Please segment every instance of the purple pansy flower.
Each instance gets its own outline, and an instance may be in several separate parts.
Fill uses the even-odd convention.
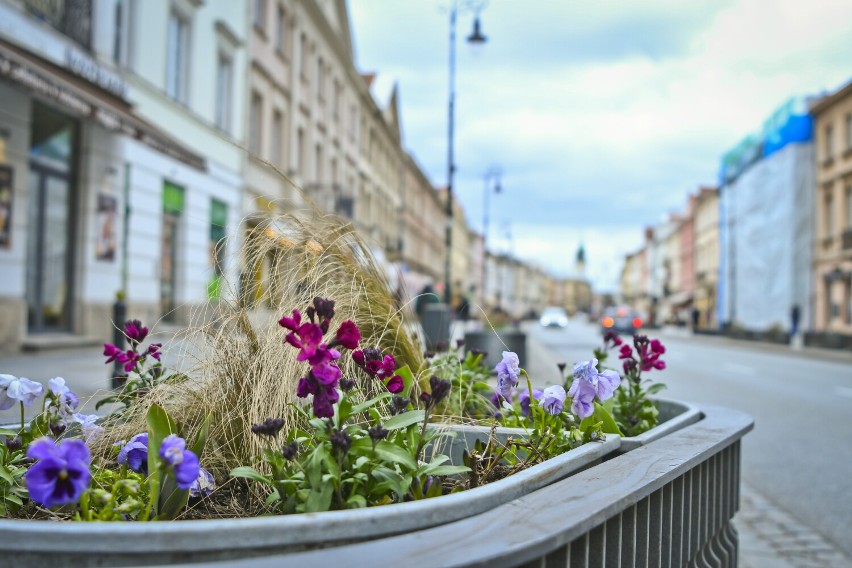
[[[171,434],[162,441],[160,448],[159,456],[170,472],[174,477],[177,487],[184,490],[189,489],[193,483],[198,478],[200,467],[198,458],[194,452],[186,449],[186,443],[184,439],[179,437],[175,434]]]
[[[199,468],[199,475],[189,488],[189,496],[195,498],[210,495],[216,487],[215,480],[212,474],[203,468]]]
[[[540,402],[541,406],[545,411],[554,416],[560,414],[564,408],[564,403],[567,395],[564,389],[561,385],[553,385],[548,387],[542,392]]]
[[[518,383],[520,373],[518,356],[513,352],[503,351],[502,356],[502,360],[496,365],[495,369],[497,373],[497,389],[504,398],[508,399],[511,395],[511,391]]]
[[[574,399],[580,387],[583,383],[591,385],[592,389],[600,401],[605,401],[612,397],[615,389],[620,385],[621,379],[617,372],[612,370],[606,370],[602,372],[597,371],[598,360],[594,358],[588,361],[575,364],[574,369],[574,379],[568,393]]]
[[[49,412],[63,422],[73,419],[73,414],[79,406],[79,398],[66,385],[65,379],[61,377],[56,377],[48,380],[48,388],[52,396],[52,400],[46,407]]]
[[[117,459],[119,464],[126,465],[132,470],[139,473],[148,474],[148,433],[141,433],[132,437],[120,450]]]
[[[129,320],[125,322],[124,333],[132,346],[142,343],[147,336],[149,331],[147,327],[143,326],[139,320]]]
[[[16,377],[12,375],[0,374],[0,410],[6,410],[13,407],[17,401],[22,403],[26,407],[31,406],[36,398],[43,394],[44,390],[41,384],[24,377]]]
[[[573,385],[571,391],[575,394],[571,394],[572,400],[571,410],[582,419],[591,416],[594,412],[594,399],[596,395],[595,385],[588,381],[582,380],[577,382],[576,390]]]
[[[50,438],[41,438],[31,444],[27,453],[27,458],[39,460],[24,474],[30,499],[46,507],[75,503],[90,485],[91,477],[89,469],[91,460],[88,448],[82,440],[64,440],[58,445]]]
[[[94,414],[88,415],[79,413],[75,413],[72,417],[73,420],[81,425],[82,432],[87,442],[91,442],[100,436],[104,432],[104,428],[97,424],[98,416]]]
[[[521,410],[523,416],[529,416],[530,412],[531,402],[530,394],[528,388],[520,394],[519,398],[519,402]],[[536,400],[542,400],[543,391],[540,389],[533,388],[532,398]],[[493,397],[492,400],[493,403]]]

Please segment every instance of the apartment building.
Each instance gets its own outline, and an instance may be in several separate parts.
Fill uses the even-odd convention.
[[[816,222],[813,255],[813,287],[815,300],[813,323],[813,331],[817,333],[831,333],[852,336],[852,81],[839,90],[815,102],[810,109],[814,117],[816,185]]]
[[[695,197],[694,220],[694,241],[693,245],[695,290],[694,295],[694,307],[698,312],[698,327],[704,329],[713,329],[717,328],[716,313],[716,294],[719,266],[719,212],[718,191],[712,187],[701,187]]]
[[[0,264],[3,268],[0,283],[0,339],[5,350],[66,338],[102,338],[111,336],[111,306],[120,293],[138,318],[186,321],[192,308],[206,303],[220,278],[238,269],[232,260],[239,243],[223,237],[237,222],[240,210],[242,155],[235,147],[242,133],[241,112],[245,59],[244,14],[240,3],[144,2],[121,0],[46,2],[31,0],[0,0],[0,163]],[[221,53],[228,53],[231,73],[227,100],[221,100],[216,79],[222,71]],[[229,120],[224,130],[216,126],[217,108],[227,109]],[[151,35],[167,39],[163,42],[149,42]]]

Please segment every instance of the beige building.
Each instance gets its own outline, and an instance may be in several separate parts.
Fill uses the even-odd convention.
[[[401,266],[403,283],[408,298],[414,298],[427,284],[434,285],[443,280],[446,247],[444,231],[446,215],[440,195],[418,165],[415,158],[406,154],[402,198],[403,209],[402,228]]]
[[[834,93],[817,101],[810,109],[815,119],[814,132],[816,151],[816,192],[817,196],[814,261],[814,295],[815,299],[813,329],[817,332],[832,332],[852,335],[852,81]]]
[[[702,187],[696,196],[694,215],[694,244],[693,248],[695,277],[694,306],[699,312],[698,328],[713,329],[717,327],[716,316],[716,297],[719,267],[719,207],[718,190],[710,187]]]

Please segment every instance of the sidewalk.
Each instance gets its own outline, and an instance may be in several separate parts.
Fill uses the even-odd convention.
[[[787,355],[811,358],[832,360],[842,362],[852,362],[852,351],[846,350],[799,346],[741,339],[737,339],[722,335],[704,334],[695,334],[687,327],[663,326],[658,329],[648,330],[649,334],[662,337],[691,339],[716,344],[723,347],[748,348],[787,354]]]

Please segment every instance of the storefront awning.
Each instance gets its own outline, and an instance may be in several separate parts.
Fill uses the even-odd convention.
[[[206,171],[206,160],[179,143],[156,127],[134,114],[132,106],[124,100],[57,65],[15,46],[0,38],[0,76],[36,95],[62,107],[77,116],[93,120],[108,130],[120,133],[140,141],[158,151],[199,170]]]

